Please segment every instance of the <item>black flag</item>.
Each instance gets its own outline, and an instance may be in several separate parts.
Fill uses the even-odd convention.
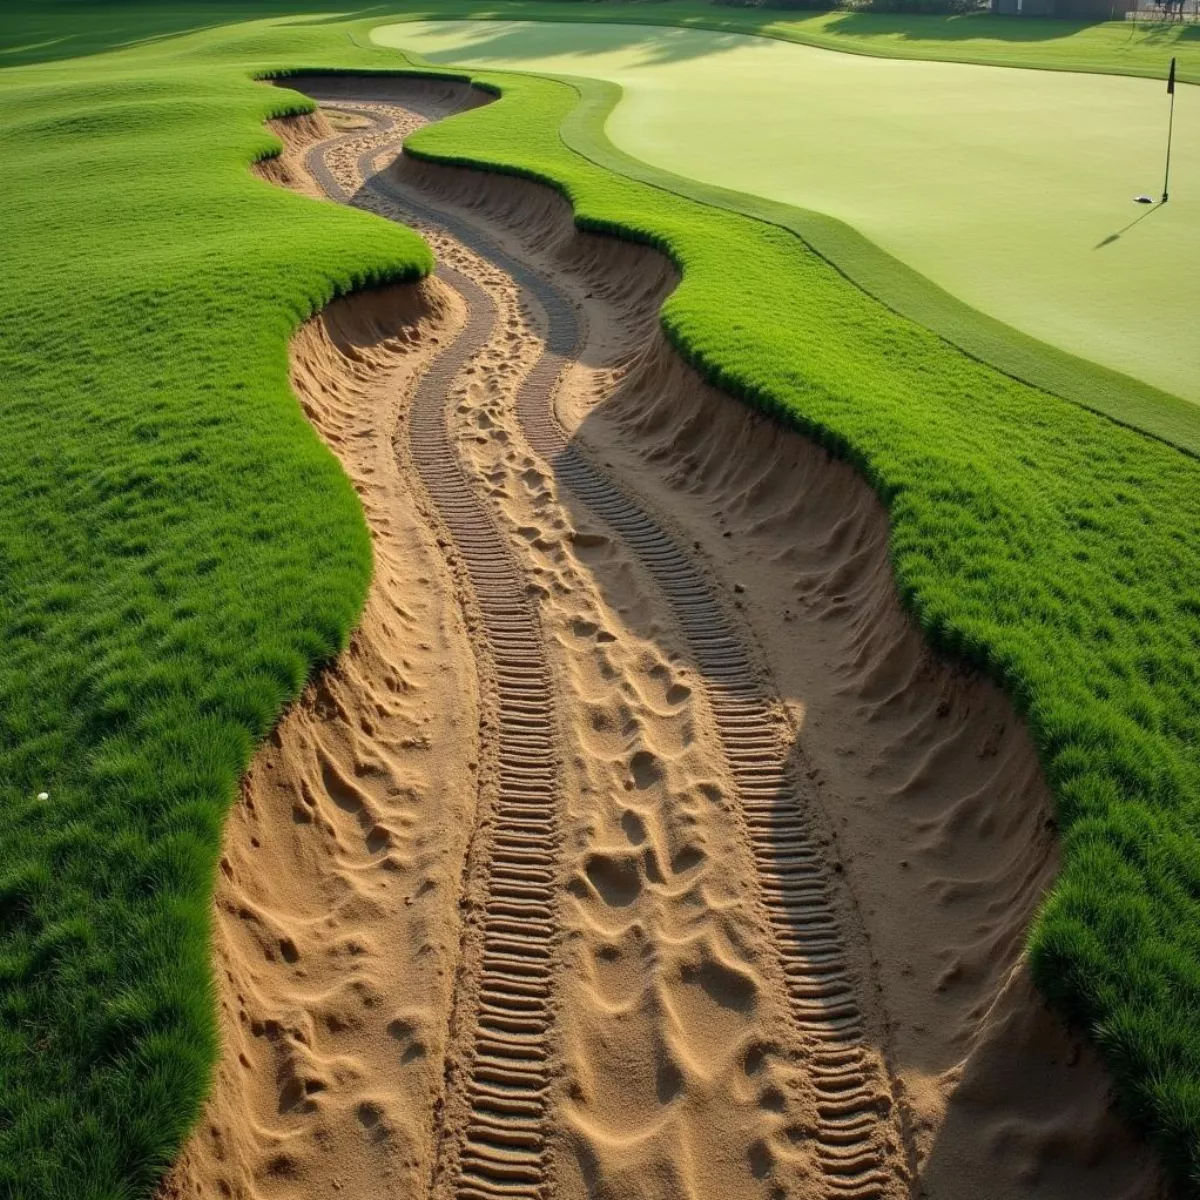
[[[1176,60],[1173,56],[1171,60],[1167,85],[1167,94],[1175,95]]]

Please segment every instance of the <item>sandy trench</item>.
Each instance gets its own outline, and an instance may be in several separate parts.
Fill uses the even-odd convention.
[[[689,1197],[1147,1197],[1166,1194],[1150,1158],[1111,1114],[1107,1080],[1088,1049],[1056,1023],[1033,992],[1019,954],[1024,929],[1056,866],[1048,800],[1027,735],[996,690],[935,660],[900,610],[892,586],[882,510],[850,469],[702,384],[661,340],[655,317],[675,273],[652,252],[575,232],[564,201],[534,184],[394,159],[403,134],[478,99],[453,85],[317,79],[290,82],[329,102],[324,116],[276,123],[289,149],[261,173],[313,196],[329,192],[423,229],[444,268],[438,280],[334,303],[293,342],[293,388],[359,490],[374,537],[377,564],[365,618],[345,656],[307,690],[257,758],[228,827],[216,902],[216,963],[225,1050],[206,1115],[164,1188],[163,1197]]]

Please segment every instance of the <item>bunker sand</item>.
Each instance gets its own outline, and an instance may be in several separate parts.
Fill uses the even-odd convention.
[[[296,394],[362,493],[378,561],[368,612],[351,648],[288,715],[256,762],[229,828],[217,899],[218,975],[226,1049],[208,1113],[166,1189],[176,1197],[552,1195],[556,1197],[903,1196],[918,1181],[933,1196],[1153,1196],[1155,1171],[1107,1112],[1107,1084],[1091,1056],[1052,1021],[1030,989],[1020,958],[1021,934],[1056,866],[1045,793],[1026,734],[996,691],[933,660],[898,607],[886,555],[886,523],[871,493],[848,468],[702,384],[659,338],[656,309],[675,281],[668,263],[644,250],[578,234],[556,195],[517,181],[390,160],[405,130],[473,100],[454,88],[311,80],[301,84],[340,103],[342,134],[314,125],[295,131],[289,174],[314,136],[333,186],[385,215],[424,222],[444,269],[430,284],[341,301],[301,330],[292,348]],[[477,537],[462,526],[460,502],[487,518]],[[428,455],[440,427],[447,455]]]

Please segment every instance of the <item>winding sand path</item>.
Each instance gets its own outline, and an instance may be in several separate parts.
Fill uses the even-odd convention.
[[[554,978],[558,774],[552,688],[538,617],[519,568],[452,444],[445,410],[455,380],[481,353],[495,333],[499,315],[487,291],[462,272],[443,266],[438,273],[465,301],[469,318],[455,340],[439,355],[416,389],[409,426],[412,460],[463,561],[483,617],[482,646],[494,670],[498,717],[498,788],[486,848],[474,855],[484,911],[472,957],[474,1034],[465,1080],[468,1121],[458,1149],[456,1196],[537,1195],[545,1177],[543,1125],[549,1078],[547,1045]],[[332,149],[364,141],[360,133],[352,133],[314,148],[307,159],[310,172],[332,198],[348,204],[354,198],[325,160]],[[543,355],[525,381],[524,390],[542,390],[544,376],[553,387],[555,363]],[[371,146],[358,153],[355,175],[365,178],[379,149]],[[393,137],[394,121],[384,117],[377,126]]]
[[[812,1133],[825,1194],[880,1198],[893,1192],[886,1078],[864,1040],[863,1015],[855,997],[821,849],[810,837],[788,765],[778,699],[751,662],[710,583],[664,530],[572,446],[554,417],[554,390],[581,337],[571,300],[466,222],[432,209],[372,168],[383,154],[399,154],[402,140],[385,106],[360,105],[339,110],[374,122],[377,136],[345,135],[358,148],[357,173],[366,187],[401,207],[401,216],[489,261],[539,304],[548,319],[546,346],[519,387],[516,409],[522,432],[536,455],[638,554],[667,599],[708,685],[716,725],[761,875],[761,892],[779,954],[798,1046],[804,1045],[818,1121]],[[457,1196],[538,1195],[545,1178],[541,1124],[544,1110],[554,904],[555,790],[550,690],[540,645],[538,621],[500,536],[471,487],[471,474],[455,461],[443,410],[453,378],[480,352],[497,322],[497,309],[467,273],[443,265],[438,276],[462,296],[471,315],[459,338],[421,381],[410,427],[414,462],[465,559],[484,617],[485,635],[498,669],[501,777],[488,871],[474,1051],[467,1088],[471,1113],[459,1159]],[[308,169],[334,199],[352,200],[327,164],[331,144],[311,150]],[[738,987],[711,970],[708,987]]]
[[[1056,865],[1044,790],[1026,735],[995,691],[932,660],[895,602],[879,505],[847,468],[698,382],[654,332],[675,272],[652,251],[575,233],[562,200],[530,184],[421,165],[397,154],[407,132],[478,99],[455,86],[353,82],[291,80],[324,101],[324,116],[292,124],[288,154],[263,170],[272,180],[418,226],[442,264],[431,284],[340,301],[304,328],[292,350],[295,390],[363,496],[378,563],[365,621],[343,663],[311,687],[257,762],[230,825],[217,897],[219,982],[227,1046],[208,1115],[163,1192],[168,1198],[517,1200],[891,1200],[904,1196],[1145,1200],[1160,1190],[1154,1167],[1110,1115],[1104,1074],[1031,995],[1020,957],[1021,934]]]

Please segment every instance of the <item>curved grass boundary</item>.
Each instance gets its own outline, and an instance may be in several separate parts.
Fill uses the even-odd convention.
[[[578,0],[495,0],[490,5],[474,0],[402,0],[385,8],[365,0],[353,0],[339,8],[344,21],[337,34],[355,36],[384,21],[479,18],[678,26],[763,36],[861,55],[1163,78],[1170,55],[1178,55],[1180,79],[1200,84],[1200,43],[1193,28],[1174,23],[1095,22],[997,17],[986,13],[955,16],[836,12],[789,12],[776,8],[741,8],[705,0],[604,0],[587,4]],[[163,3],[151,6],[131,0],[10,0],[0,24],[0,68],[92,55],[137,44],[138,38],[167,39],[205,34],[228,23],[293,13],[332,26],[327,7],[318,0],[208,0],[202,5]],[[325,61],[370,65],[365,58],[348,57],[327,39]]]
[[[836,217],[680,176],[639,159],[615,146],[605,132],[606,121],[624,94],[619,84],[588,77],[529,72],[532,77],[553,79],[575,90],[579,101],[563,121],[560,134],[568,147],[604,169],[709,205],[746,215],[794,233],[847,278],[900,315],[920,323],[966,353],[1022,381],[1165,441],[1192,455],[1200,455],[1200,406],[1152,385],[1073,354],[1024,333],[964,303]],[[394,51],[412,66],[437,71],[446,69],[409,50]]]
[[[899,315],[919,323],[968,354],[1024,382],[1168,442],[1193,455],[1200,455],[1200,406],[1138,380],[1069,353],[1023,333],[962,302],[835,217],[688,179],[649,165],[614,146],[604,131],[606,120],[622,96],[620,85],[577,77],[550,76],[573,88],[580,99],[560,127],[564,142],[583,157],[612,172],[687,197],[701,203],[749,216],[792,232],[851,281]]]
[[[424,130],[408,142],[410,153],[426,160],[521,175],[553,186],[571,202],[580,228],[655,245],[680,267],[683,282],[663,307],[663,325],[674,346],[707,378],[851,461],[871,483],[890,513],[892,558],[900,596],[933,645],[995,679],[1027,719],[1056,802],[1064,852],[1064,870],[1030,933],[1035,978],[1061,1013],[1088,1028],[1113,1074],[1120,1100],[1181,1180],[1200,1186],[1200,1036],[1193,1019],[1200,1003],[1200,579],[1200,467],[1187,455],[978,362],[859,290],[788,231],[611,172],[571,150],[558,133],[579,100],[574,88],[560,81],[488,72],[470,77],[502,99]]]
[[[606,0],[600,3],[500,0],[502,7],[480,5],[474,0],[447,0],[436,5],[407,0],[390,13],[364,23],[367,28],[391,21],[489,19],[681,27],[768,37],[840,52],[875,57],[941,61],[980,65],[1165,79],[1170,57],[1177,56],[1180,81],[1200,84],[1200,40],[1193,27],[1171,22],[1078,21],[1000,17],[985,13],[952,16],[833,12],[791,13],[775,8],[740,8],[699,0],[657,0],[652,4]]]

